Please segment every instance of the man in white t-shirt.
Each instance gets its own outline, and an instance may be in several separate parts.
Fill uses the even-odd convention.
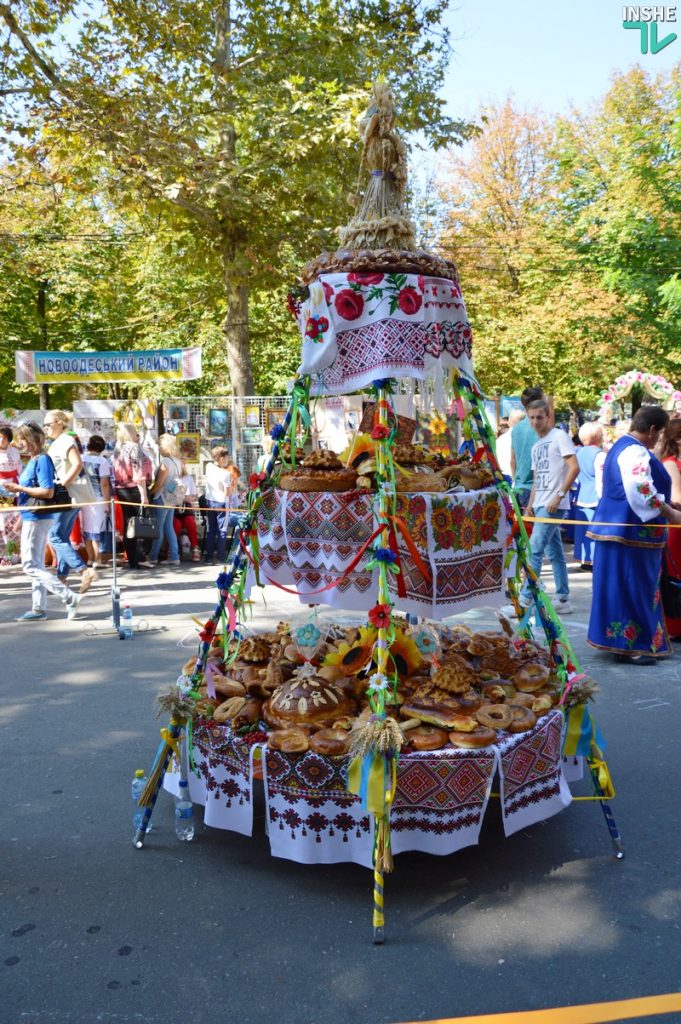
[[[551,519],[557,522],[538,522],[533,524],[530,564],[539,577],[545,553],[550,560],[556,589],[556,609],[561,615],[573,612],[569,599],[569,585],[566,560],[563,548],[560,523],[570,508],[570,489],[579,472],[579,466],[571,439],[563,430],[551,426],[549,403],[542,399],[530,403],[527,409],[529,423],[538,436],[538,441],[533,445],[531,453],[533,474],[533,484],[528,504],[528,513],[542,519]],[[520,593],[520,601],[525,607],[531,603],[531,594],[526,581]]]

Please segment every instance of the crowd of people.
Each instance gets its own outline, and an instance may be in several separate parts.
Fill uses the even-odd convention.
[[[186,540],[192,562],[225,560],[228,539],[239,524],[244,500],[238,468],[233,465],[226,448],[216,447],[206,468],[205,496],[198,496],[196,482],[183,463],[174,434],[163,434],[158,441],[159,456],[156,467],[141,444],[137,429],[127,422],[117,427],[115,447],[107,458],[105,439],[92,434],[85,450],[70,428],[70,415],[60,410],[49,410],[42,426],[30,422],[14,429],[0,425],[0,484],[6,494],[15,495],[22,521],[20,566],[31,582],[32,606],[17,621],[38,621],[47,618],[47,593],[53,593],[66,609],[67,618],[75,619],[80,603],[97,576],[97,570],[107,564],[112,548],[112,532],[117,527],[111,516],[111,498],[115,496],[122,515],[122,538],[126,570],[155,570],[164,551],[167,565],[175,568],[181,564],[180,544]],[[145,537],[139,521],[153,521],[153,537]],[[78,576],[77,590],[68,584],[71,576]],[[79,536],[73,535],[77,520],[81,529]],[[53,569],[45,565],[51,556]]]
[[[500,467],[512,482],[520,510],[527,519],[531,540],[530,564],[538,577],[546,555],[550,564],[555,587],[555,606],[560,615],[571,614],[570,585],[563,541],[563,521],[569,516],[574,527],[574,554],[582,571],[594,573],[587,643],[626,664],[653,665],[671,652],[671,641],[681,641],[681,533],[675,528],[681,526],[681,422],[656,405],[642,405],[611,445],[601,423],[585,422],[574,439],[554,424],[551,404],[539,388],[526,388],[521,398],[523,409],[514,411],[514,421],[498,439]],[[532,604],[531,587],[526,578],[519,592],[519,608],[509,604],[504,610],[508,615],[525,614]]]

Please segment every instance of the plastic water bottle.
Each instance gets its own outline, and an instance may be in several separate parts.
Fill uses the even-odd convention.
[[[176,835],[179,840],[185,841],[192,841],[194,834],[193,805],[189,795],[187,780],[180,780],[179,787],[175,799],[175,825]]]
[[[125,605],[121,613],[120,638],[123,639],[131,639],[133,636],[133,613],[130,605]]]
[[[132,780],[131,793],[135,807],[133,814],[133,838],[141,827],[145,812],[145,808],[138,806],[138,800],[147,783],[147,779],[143,769],[137,769]],[[152,827],[151,822],[146,827],[145,832],[150,832]]]

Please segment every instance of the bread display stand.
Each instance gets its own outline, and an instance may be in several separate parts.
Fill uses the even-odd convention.
[[[388,88],[377,85],[363,127],[362,167],[372,174],[360,212],[341,233],[342,250],[319,257],[302,274],[303,285],[289,299],[303,338],[303,358],[284,420],[272,430],[273,449],[264,470],[249,479],[248,511],[225,568],[217,577],[218,602],[198,635],[198,652],[161,706],[171,715],[139,805],[146,809],[134,844],[141,848],[154,804],[174,757],[193,797],[205,806],[205,822],[251,835],[253,786],[260,757],[272,854],[311,864],[352,860],[373,867],[373,942],[384,941],[384,874],[392,869],[394,853],[415,849],[443,855],[476,841],[495,773],[499,772],[504,826],[507,834],[558,812],[571,802],[560,758],[585,757],[618,857],[623,856],[621,840],[606,798],[614,794],[602,752],[603,742],[587,706],[595,688],[582,672],[561,623],[529,563],[529,543],[518,505],[499,469],[481,390],[473,375],[471,333],[454,265],[414,248],[413,230],[400,205],[407,171],[404,147],[392,129],[392,104]],[[522,568],[528,578],[534,612],[545,636],[545,648],[532,639],[529,613],[503,642],[513,651],[540,650],[556,687],[535,726],[513,735],[471,722],[481,749],[466,750],[458,732],[444,749],[400,754],[407,726],[396,713],[406,679],[394,651],[399,628],[397,609],[430,623],[479,604],[499,605],[506,583],[516,604]],[[309,692],[303,680],[315,674],[311,653],[299,678],[277,686],[261,713],[274,732],[260,734],[261,722],[247,718],[248,743],[237,727],[248,700],[229,697],[226,713],[235,728],[205,721],[214,691],[215,644],[230,665],[249,641],[241,620],[250,587],[271,583],[298,594],[302,602],[365,611],[373,628],[364,630],[366,676],[360,683],[369,705],[350,726],[349,754],[333,758],[296,745],[300,727],[288,730],[291,747],[273,749],[288,685],[307,694],[295,706],[308,708]],[[406,491],[400,474],[415,482],[424,476],[407,473],[396,456],[397,418],[392,397],[404,377],[446,388],[472,454],[466,480],[479,476],[480,489],[453,494],[440,480],[433,493]],[[355,490],[350,466],[339,468],[334,453],[315,451],[301,459],[297,447],[310,422],[309,394],[346,394],[362,387],[367,391],[374,411],[370,430],[374,489]],[[419,703],[403,703],[427,742],[434,728]],[[425,690],[439,677],[449,686],[457,669],[438,667],[433,655]],[[178,737],[184,732],[197,769],[190,775],[186,758],[178,757]],[[277,673],[275,657],[259,671]],[[516,576],[504,578],[514,558]]]

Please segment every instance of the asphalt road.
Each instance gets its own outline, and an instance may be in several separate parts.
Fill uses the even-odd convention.
[[[87,632],[108,625],[110,576],[104,576],[84,602],[80,619],[68,624],[53,598],[47,622],[18,625],[13,618],[30,607],[27,583],[19,571],[0,570],[0,724],[3,755],[0,884],[0,1023],[9,1024],[276,1022],[280,1024],[378,1024],[586,1003],[676,991],[681,987],[681,884],[678,865],[680,838],[677,789],[681,660],[678,655],[653,668],[622,667],[585,647],[591,578],[571,571],[575,614],[565,621],[578,656],[601,685],[596,715],[608,742],[608,760],[619,795],[612,804],[628,856],[616,862],[598,803],[578,803],[543,824],[505,840],[497,807],[491,803],[479,845],[446,858],[403,853],[386,885],[386,945],[371,944],[371,873],[354,865],[304,867],[270,857],[259,804],[253,839],[199,826],[194,844],[179,844],[174,836],[172,799],[161,794],[145,849],[132,847],[130,781],[135,768],[150,765],[159,739],[153,697],[172,683],[187,655],[176,645],[193,627],[191,615],[205,616],[214,604],[214,569],[187,565],[180,570],[129,577],[125,597],[153,628],[128,642]],[[287,616],[295,600],[268,589],[263,623]],[[493,615],[483,610],[465,616],[466,621],[489,626]]]

